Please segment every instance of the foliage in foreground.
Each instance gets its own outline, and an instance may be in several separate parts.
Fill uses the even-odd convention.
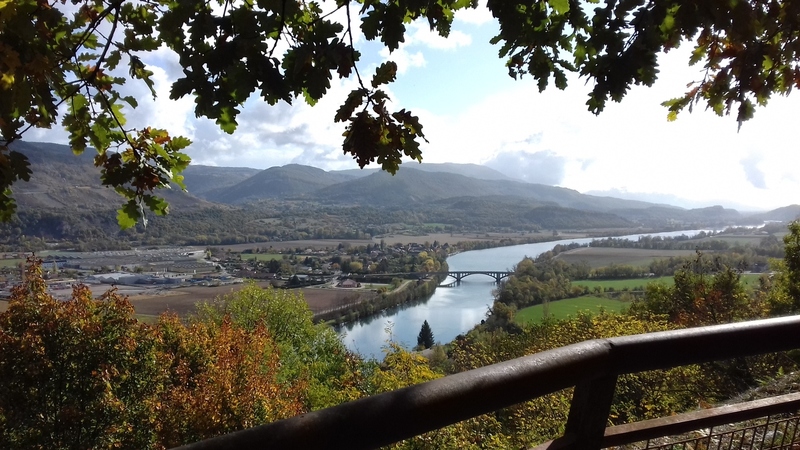
[[[25,282],[13,291],[8,310],[0,316],[0,448],[122,448],[139,449],[171,447],[304,412],[310,408],[305,395],[308,379],[281,377],[281,359],[280,342],[264,323],[260,323],[249,329],[237,326],[228,315],[219,322],[200,320],[186,326],[174,316],[164,315],[154,327],[136,321],[130,303],[112,290],[96,301],[87,287],[76,287],[71,300],[61,302],[47,294],[40,268],[36,264],[28,269]]]

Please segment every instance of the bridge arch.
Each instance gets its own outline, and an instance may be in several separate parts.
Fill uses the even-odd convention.
[[[471,275],[485,275],[494,278],[496,283],[498,283],[503,279],[513,274],[512,272],[504,271],[449,271],[448,275],[456,279],[457,284],[464,278]]]

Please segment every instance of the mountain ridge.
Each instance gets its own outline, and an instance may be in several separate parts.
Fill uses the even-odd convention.
[[[430,212],[437,208],[450,210],[462,208],[462,214],[500,214],[499,205],[508,214],[516,205],[528,212],[545,206],[527,219],[514,212],[518,220],[528,220],[546,223],[549,219],[536,216],[546,212],[576,221],[598,222],[582,214],[567,214],[559,208],[607,215],[602,222],[648,226],[681,226],[689,224],[725,225],[747,221],[790,220],[800,216],[800,206],[792,205],[756,215],[716,206],[686,209],[671,205],[583,194],[568,188],[531,183],[512,179],[495,170],[472,164],[447,163],[402,167],[395,176],[377,169],[358,171],[327,171],[311,166],[292,164],[261,169],[191,165],[183,173],[189,194],[177,189],[157,191],[175,208],[203,208],[216,205],[234,207],[266,201],[301,201],[331,205],[360,205],[372,207],[422,208]],[[34,174],[30,183],[15,183],[13,194],[21,208],[65,208],[100,209],[119,204],[120,199],[115,192],[100,184],[100,170],[93,165],[93,151],[89,150],[75,157],[66,145],[19,141],[12,148],[27,154]],[[464,174],[477,174],[483,178],[470,177]]]

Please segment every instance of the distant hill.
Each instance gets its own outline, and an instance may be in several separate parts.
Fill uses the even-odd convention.
[[[444,163],[415,163],[406,163],[401,166],[400,171],[411,169],[427,172],[439,172],[450,173],[483,180],[495,180],[520,181],[507,176],[496,170],[485,166],[474,164]],[[377,168],[366,168],[364,169],[353,169],[337,171],[332,172],[350,175],[359,178],[371,175],[382,171]]]
[[[266,206],[286,213],[289,199],[300,208],[325,206],[330,211],[344,206],[373,208],[385,215],[393,210],[412,214],[423,213],[426,221],[457,226],[502,227],[524,230],[571,228],[575,229],[639,227],[723,226],[773,220],[787,221],[800,217],[800,205],[794,205],[755,215],[747,215],[719,206],[691,209],[604,196],[587,195],[571,189],[513,180],[492,169],[472,164],[427,164],[404,164],[395,176],[376,169],[349,171],[325,171],[315,167],[293,164],[264,170],[193,165],[184,171],[185,182],[192,195],[173,189],[158,192],[170,202],[173,210],[204,208],[219,203],[229,205],[222,209],[247,204],[254,211]],[[72,154],[67,146],[57,144],[18,142],[13,147],[29,156],[34,174],[32,182],[14,185],[14,194],[21,208],[31,210],[36,209],[99,210],[119,207],[120,199],[114,191],[100,185],[99,170],[93,166],[94,151],[89,150],[78,156]],[[381,223],[376,217],[370,223]]]
[[[258,169],[239,167],[221,167],[198,165],[191,164],[182,174],[188,191],[193,195],[202,198],[206,198],[209,193],[217,192],[241,182],[255,175],[262,171]]]
[[[112,189],[101,184],[100,169],[94,166],[95,150],[89,148],[80,155],[74,155],[68,145],[20,141],[16,141],[11,148],[28,156],[33,174],[29,182],[17,182],[12,188],[18,207],[27,209],[42,208],[69,209],[79,208],[90,210],[116,208],[122,203],[122,198]],[[211,206],[208,202],[197,198],[177,189],[164,189],[157,193],[170,203],[172,209]]]
[[[606,211],[619,208],[646,208],[654,205],[638,201],[616,199],[609,197],[600,197],[588,196],[571,189],[507,180],[482,180],[445,172],[425,172],[408,167],[404,167],[393,176],[384,172],[376,172],[371,175],[332,186],[324,191],[317,191],[314,196],[322,201],[368,205],[411,205],[440,200],[448,198],[498,196],[522,198],[563,207],[591,211]]]
[[[771,211],[756,214],[748,216],[748,218],[756,222],[776,221],[787,222],[800,219],[800,205],[795,204],[775,209]]]
[[[610,213],[590,212],[555,206],[544,206],[528,210],[524,217],[532,223],[539,225],[543,229],[562,229],[576,228],[575,224],[581,224],[581,229],[606,228],[626,228],[636,226],[636,224],[619,216]]]
[[[255,201],[262,199],[283,199],[298,198],[332,185],[353,179],[350,175],[326,171],[314,167],[294,164],[280,167],[273,167],[259,172],[231,186],[213,191],[206,198],[213,201],[231,204],[238,204]]]
[[[643,226],[662,226],[670,223],[676,226],[686,226],[694,224],[703,224],[707,226],[723,226],[743,220],[744,216],[736,210],[716,206],[686,210],[672,207],[653,206],[648,208],[630,209],[614,209],[607,211]]]

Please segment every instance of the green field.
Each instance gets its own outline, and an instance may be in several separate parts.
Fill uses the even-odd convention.
[[[555,301],[549,303],[549,316],[556,319],[563,319],[569,316],[574,316],[580,311],[598,312],[602,309],[611,312],[620,312],[628,303],[602,297],[586,296]],[[541,321],[543,316],[543,305],[535,305],[518,311],[515,316],[515,322],[520,324]]]
[[[18,267],[21,262],[25,262],[27,260],[23,259],[14,258],[12,259],[0,259],[0,267],[10,267],[14,268]]]
[[[668,250],[600,247],[599,247],[581,247],[558,254],[557,258],[569,263],[585,263],[593,268],[604,267],[612,264],[625,265],[629,265],[637,267],[645,267],[655,260],[673,257],[689,257],[695,255],[695,250]]]
[[[749,245],[755,247],[757,247],[763,239],[767,237],[766,235],[715,235],[698,240],[701,242],[710,241],[721,241],[726,242],[730,245]]]
[[[620,279],[606,280],[580,280],[571,282],[573,286],[584,286],[592,289],[597,286],[599,286],[605,289],[613,288],[614,290],[633,289],[637,287],[643,287],[650,283],[656,282],[671,285],[673,284],[673,277],[669,276],[664,277],[648,278]]]
[[[750,291],[759,287],[759,280],[762,274],[754,273],[749,274],[741,274],[741,281]]]
[[[643,287],[650,283],[661,283],[670,286],[673,284],[673,277],[669,276],[664,277],[605,280],[580,280],[571,282],[573,286],[585,286],[592,289],[596,286],[600,286],[604,289],[614,288],[617,292],[626,288],[633,289],[639,287]],[[741,274],[741,282],[749,289],[753,289],[758,287],[761,274]]]
[[[253,254],[241,254],[242,259],[245,260],[270,261],[273,260],[282,260],[284,254],[262,253],[255,253]]]

